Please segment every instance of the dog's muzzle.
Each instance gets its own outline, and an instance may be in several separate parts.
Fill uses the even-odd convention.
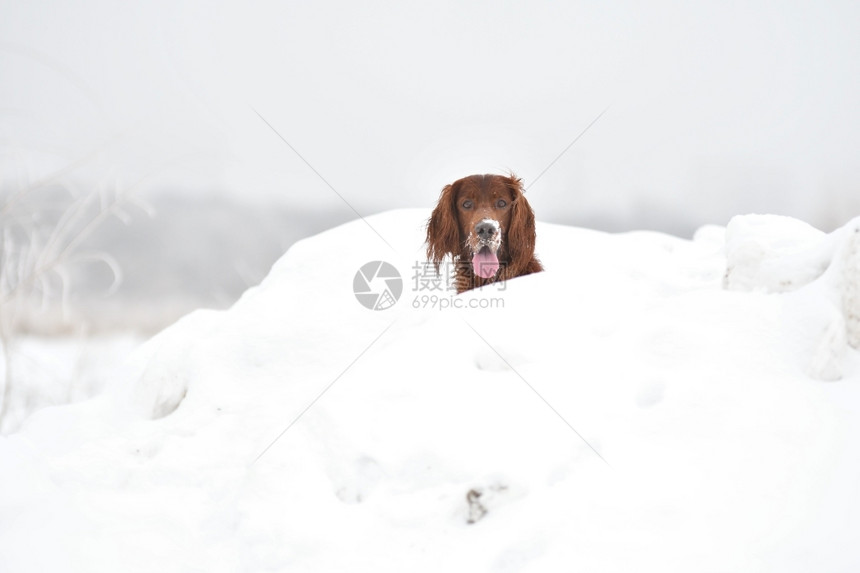
[[[501,242],[501,230],[499,222],[492,219],[483,219],[476,224],[474,231],[474,235],[477,240],[473,247],[473,255],[472,262],[473,270],[476,275],[485,279],[489,279],[496,275],[499,269],[499,261],[497,255]]]

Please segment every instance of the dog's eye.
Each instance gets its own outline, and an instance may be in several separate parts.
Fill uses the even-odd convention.
[[[507,202],[503,199],[499,199],[496,204],[497,207],[499,208],[503,208],[507,206]]]
[[[464,202],[463,200],[462,207],[465,209],[471,209],[473,205],[473,202],[470,200],[465,200]]]

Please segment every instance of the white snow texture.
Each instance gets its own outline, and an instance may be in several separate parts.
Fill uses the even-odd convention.
[[[612,234],[546,224],[538,226],[538,251],[547,271],[458,296],[415,278],[421,264],[425,210],[399,210],[353,222],[293,245],[259,287],[251,289],[229,311],[196,311],[145,344],[92,400],[39,410],[0,444],[0,572],[517,571],[791,572],[860,570],[858,379],[858,220],[828,236],[797,221],[771,216],[738,216],[726,227],[703,227],[691,241],[651,232]],[[403,295],[393,308],[375,312],[359,304],[352,291],[355,271],[373,259],[391,262],[403,277]]]

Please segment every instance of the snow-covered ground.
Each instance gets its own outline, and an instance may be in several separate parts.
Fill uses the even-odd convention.
[[[251,289],[228,311],[197,311],[143,345],[92,400],[38,410],[17,432],[0,439],[0,571],[601,571],[860,571],[860,395],[854,333],[855,234],[850,226],[828,235],[779,217],[737,217],[727,228],[705,227],[690,241],[650,232],[612,234],[545,224],[538,227],[538,250],[547,271],[457,297],[423,274],[423,210],[400,210],[347,224],[293,245],[259,287]],[[368,310],[355,298],[356,272],[370,261],[389,261],[403,280],[399,301],[388,310]],[[373,292],[394,281],[370,281]]]
[[[12,387],[5,417],[0,424],[0,432],[16,431],[27,417],[41,408],[66,404],[87,400],[104,392],[112,373],[127,356],[144,341],[141,335],[130,333],[89,336],[84,333],[77,336],[16,336],[10,348],[12,359],[11,381]],[[6,352],[0,352],[0,389],[4,389],[6,369]]]

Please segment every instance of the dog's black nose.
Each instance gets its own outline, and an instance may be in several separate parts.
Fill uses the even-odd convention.
[[[488,221],[481,221],[476,225],[475,230],[480,240],[487,240],[492,239],[495,235],[497,231],[497,226],[494,222]]]

